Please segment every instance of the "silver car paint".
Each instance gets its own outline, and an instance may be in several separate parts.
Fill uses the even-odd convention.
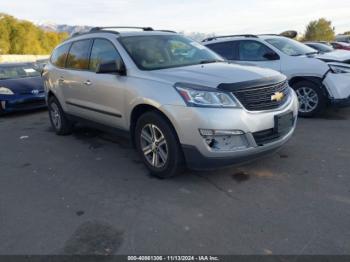
[[[295,127],[285,136],[278,141],[265,146],[257,147],[250,133],[274,127],[274,116],[281,113],[292,112],[297,117],[298,105],[296,95],[292,91],[292,96],[286,105],[276,110],[261,112],[250,112],[242,108],[233,108],[229,109],[213,108],[188,107],[173,86],[178,82],[193,83],[214,88],[221,83],[232,83],[253,80],[280,75],[277,71],[262,68],[223,63],[218,63],[189,66],[178,68],[149,71],[140,71],[118,41],[116,35],[99,33],[80,36],[66,42],[94,38],[107,38],[115,45],[125,64],[127,71],[127,76],[100,74],[92,72],[57,68],[49,62],[46,68],[46,72],[43,77],[47,93],[51,90],[58,99],[65,112],[104,124],[125,130],[129,130],[132,110],[137,106],[145,104],[155,107],[168,117],[175,129],[181,143],[194,146],[206,157],[248,155],[279,147],[291,137]],[[249,149],[239,152],[212,152],[205,143],[198,130],[199,128],[212,129],[236,129],[244,131],[249,141],[253,141]],[[72,102],[80,105],[121,115],[119,118],[111,115],[106,115],[70,105],[66,103]],[[59,81],[61,77],[65,78],[63,83]],[[167,33],[160,33],[152,32],[152,34],[169,34]],[[87,80],[92,84],[86,85]]]

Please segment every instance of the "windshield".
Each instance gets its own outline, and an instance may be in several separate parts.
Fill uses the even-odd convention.
[[[138,67],[142,70],[154,70],[191,65],[224,61],[224,59],[212,51],[198,43],[179,35],[153,35],[151,36],[136,36],[120,37],[119,40]]]
[[[11,65],[7,66],[1,65],[0,68],[0,79],[16,79],[20,78],[33,77],[40,76],[40,72],[39,72],[31,65]]]
[[[325,53],[330,52],[335,50],[331,47],[333,46],[328,46],[327,44],[315,43],[309,43],[311,44],[306,44],[309,46],[321,52]]]
[[[296,56],[312,54],[316,53],[318,52],[314,49],[306,45],[294,40],[288,38],[282,37],[278,38],[274,38],[266,39],[267,42],[275,47],[284,53],[291,56]]]

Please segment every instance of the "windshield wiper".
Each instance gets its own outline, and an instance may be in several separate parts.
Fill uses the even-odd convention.
[[[213,63],[222,62],[226,62],[224,60],[214,59],[210,59],[212,60],[209,59],[207,60],[202,60],[198,63],[203,64]]]

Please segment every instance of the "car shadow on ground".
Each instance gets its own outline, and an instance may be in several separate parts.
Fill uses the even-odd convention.
[[[175,182],[180,182],[189,177],[195,178],[197,180],[198,178],[207,180],[213,177],[219,177],[231,175],[232,179],[238,183],[243,183],[253,177],[261,177],[268,178],[273,176],[272,171],[266,169],[262,170],[258,168],[254,168],[254,163],[271,159],[271,157],[288,158],[288,155],[276,152],[252,161],[247,162],[211,170],[206,169],[204,170],[195,170],[185,169],[183,173],[170,179]],[[143,165],[143,161],[139,156],[130,139],[126,137],[113,133],[105,132],[95,129],[89,126],[78,124],[74,128],[72,136],[79,141],[87,145],[89,150],[98,150],[103,149],[104,145],[113,144],[119,147],[118,149],[123,150],[127,156],[126,161],[130,161],[131,164]],[[151,175],[146,168],[143,168],[143,173],[150,178],[159,179]],[[51,128],[50,132],[54,132]]]

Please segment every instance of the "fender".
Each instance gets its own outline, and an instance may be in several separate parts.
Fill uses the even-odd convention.
[[[297,76],[293,77],[289,80],[289,84],[291,87],[296,83],[300,81],[308,81],[313,83],[320,87],[321,89],[327,97],[329,97],[329,93],[327,89],[324,85],[323,82],[330,70],[328,70],[322,77],[312,76]]]

